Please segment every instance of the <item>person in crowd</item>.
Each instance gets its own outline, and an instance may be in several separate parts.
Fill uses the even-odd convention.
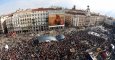
[[[107,45],[109,45],[109,44],[107,41],[104,45],[100,45],[102,44],[106,41],[105,40],[101,38],[90,35],[87,32],[81,31],[73,33],[65,34],[65,39],[63,41],[57,42],[49,42],[51,43],[47,42],[37,43],[34,44],[32,39],[28,40],[26,40],[26,39],[30,38],[27,36],[27,37],[9,38],[9,40],[15,41],[13,42],[7,45],[9,45],[9,50],[7,51],[4,50],[6,49],[1,49],[0,52],[0,59],[3,60],[10,60],[8,59],[16,60],[77,60],[75,59],[82,60],[92,60],[91,56],[87,53],[83,53],[87,50],[90,49],[90,51],[94,52],[96,49],[96,48],[100,47],[99,48],[103,47]],[[102,53],[102,55],[100,51],[99,54],[97,56],[97,60],[101,60],[102,58],[106,58],[105,53]],[[57,18],[59,18],[58,15]],[[25,39],[23,38],[27,38]]]

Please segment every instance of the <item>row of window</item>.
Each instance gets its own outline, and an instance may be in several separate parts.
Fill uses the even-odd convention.
[[[26,18],[22,18],[14,19],[16,18],[12,19],[12,21],[16,21],[25,20],[40,20],[49,18],[45,16],[43,17],[36,17]]]
[[[16,17],[21,17],[19,18],[28,17],[39,16],[47,16],[48,14],[48,13],[36,14],[38,13],[34,14],[29,14],[17,15],[13,16]]]
[[[23,24],[35,22],[47,22],[47,20],[46,19],[43,19],[39,20],[33,20],[35,21],[29,20],[27,22],[27,20],[15,21],[8,23],[11,24],[9,23],[18,24],[20,23]]]
[[[29,23],[21,23],[20,26],[32,26],[33,24]],[[35,25],[46,25],[47,23],[42,22],[44,23],[39,22],[41,23],[36,23],[33,25],[37,26]],[[19,24],[13,24],[14,27],[19,26]]]
[[[47,11],[35,11],[32,13],[47,13]]]
[[[34,27],[15,27],[14,30],[16,30],[20,28],[23,29],[34,29],[32,28],[36,29],[41,28],[46,28],[48,26],[38,26]],[[10,29],[10,28],[9,27],[9,29]]]

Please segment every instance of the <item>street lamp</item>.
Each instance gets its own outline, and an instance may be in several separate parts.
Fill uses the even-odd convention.
[[[32,19],[33,29],[33,33],[35,29],[35,19]]]

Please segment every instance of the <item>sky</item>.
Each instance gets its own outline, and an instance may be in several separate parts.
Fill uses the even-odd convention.
[[[58,6],[66,8],[72,8],[74,4],[75,6],[76,4],[76,9],[81,9],[85,10],[87,7],[88,4],[90,7],[91,12],[101,13],[99,14],[110,16],[115,18],[115,6],[114,8],[115,4],[115,0],[0,0],[0,15],[7,14],[14,12],[18,9],[20,8],[21,9],[34,8],[47,7],[54,6]]]

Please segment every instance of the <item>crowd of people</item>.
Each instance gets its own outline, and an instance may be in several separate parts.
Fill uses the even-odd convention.
[[[63,41],[59,41],[55,42],[57,41],[39,43],[37,44],[32,44],[32,39],[27,38],[28,36],[21,38],[23,37],[13,38],[12,39],[13,43],[9,45],[8,43],[6,44],[10,47],[6,50],[6,48],[1,48],[0,53],[0,60],[93,60],[93,57],[95,57],[95,59],[100,60],[104,60],[108,58],[111,53],[111,47],[109,41],[105,40],[105,39],[90,35],[87,32],[83,31],[78,31],[80,32],[75,32],[67,34],[65,34],[65,39]],[[108,57],[107,54],[104,53],[108,53]],[[10,41],[10,38],[9,39]],[[25,38],[27,39],[24,39]]]

